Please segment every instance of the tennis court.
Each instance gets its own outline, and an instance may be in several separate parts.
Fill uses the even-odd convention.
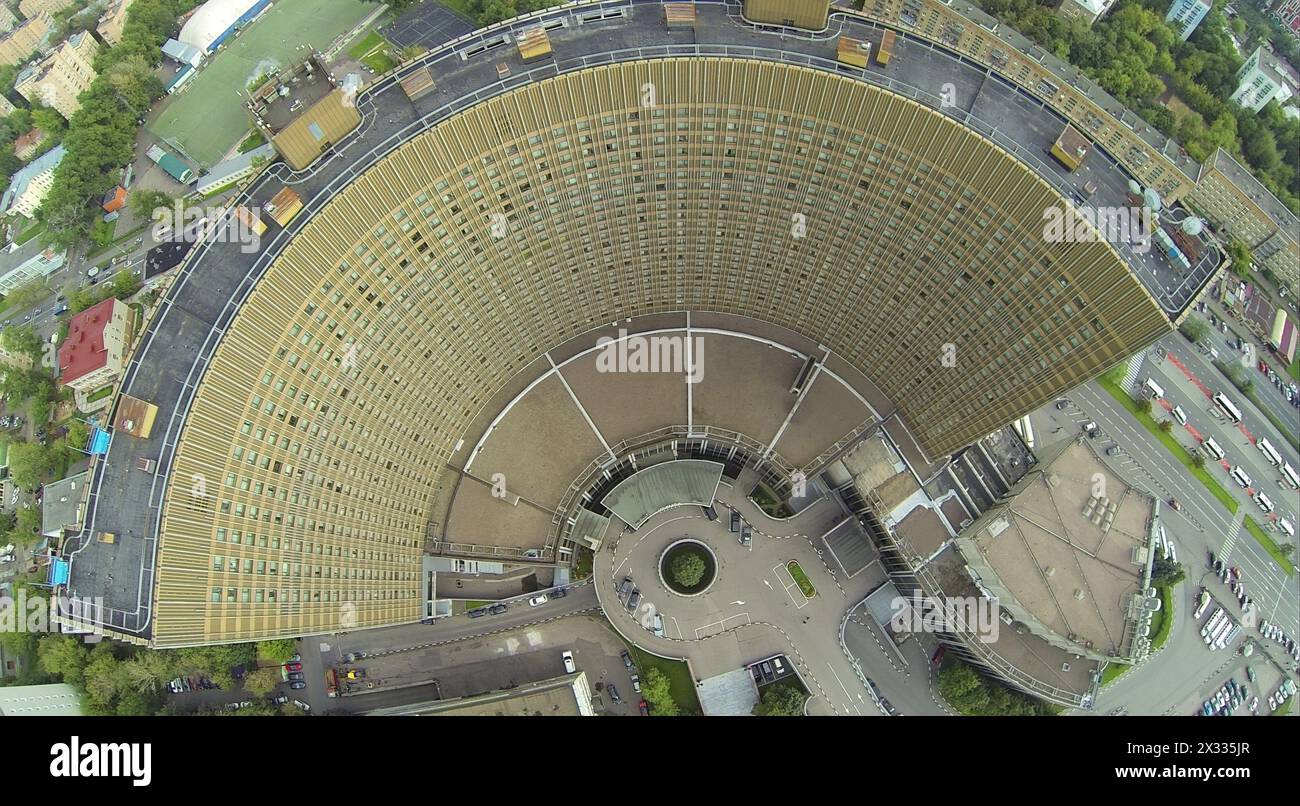
[[[356,0],[279,0],[249,27],[232,40],[176,95],[166,101],[160,114],[149,127],[151,132],[206,168],[218,162],[252,125],[245,106],[243,91],[250,80],[275,72],[302,58],[308,49],[322,49],[378,8],[378,4]]]

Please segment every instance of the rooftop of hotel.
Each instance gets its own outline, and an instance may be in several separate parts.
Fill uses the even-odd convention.
[[[273,165],[228,204],[263,208],[288,182],[301,197],[306,210],[262,241],[259,251],[246,252],[232,240],[210,239],[194,249],[148,326],[121,380],[123,392],[158,405],[157,428],[151,439],[116,434],[94,485],[114,506],[97,508],[98,495],[92,495],[82,540],[73,542],[70,590],[78,596],[102,596],[111,629],[147,638],[150,634],[153,556],[165,479],[198,382],[247,292],[292,238],[336,192],[405,142],[480,100],[556,75],[610,63],[662,58],[715,56],[777,61],[831,72],[891,90],[956,118],[1020,159],[1073,203],[1084,198],[1086,184],[1097,186],[1088,204],[1125,206],[1128,177],[1102,147],[1094,147],[1079,170],[1070,173],[1045,154],[1066,122],[1020,87],[936,45],[900,31],[895,43],[895,56],[887,67],[852,68],[836,63],[836,37],[776,36],[739,23],[722,3],[698,3],[694,28],[668,28],[661,3],[602,2],[554,8],[465,35],[449,43],[429,42],[427,55],[399,68],[364,90],[365,122],[307,173],[295,173],[282,164]],[[1218,259],[1184,273],[1155,249],[1141,255],[1126,250],[1132,269],[1171,317],[1186,307],[1207,281]],[[516,47],[505,38],[540,23],[547,24],[553,55],[525,65]],[[397,84],[408,73],[429,68],[435,73],[439,90],[411,101]],[[847,36],[879,43],[882,30],[859,18],[835,18]],[[958,107],[945,106],[927,90],[950,82],[957,88]],[[140,457],[158,459],[158,476],[133,470]],[[117,533],[118,543],[108,546],[89,538],[96,530]],[[496,68],[504,62],[511,70],[504,79]],[[1001,39],[1016,39],[1003,29]]]

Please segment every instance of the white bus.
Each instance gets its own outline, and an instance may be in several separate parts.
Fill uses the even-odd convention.
[[[1208,636],[1218,625],[1221,619],[1225,616],[1225,610],[1219,606],[1202,627],[1201,632],[1202,636]]]
[[[1205,439],[1202,445],[1203,450],[1212,457],[1218,460],[1223,460],[1225,455],[1224,451],[1212,437]]]
[[[1239,423],[1242,419],[1241,411],[1225,396],[1221,393],[1216,393],[1213,399],[1223,412],[1231,419],[1233,423]]]
[[[1266,438],[1262,437],[1257,441],[1257,446],[1260,451],[1273,466],[1278,466],[1282,464],[1282,457]]]
[[[1151,398],[1156,399],[1165,398],[1164,390],[1150,378],[1148,377],[1145,382],[1145,387]]]
[[[1247,488],[1251,486],[1252,482],[1250,478],[1240,466],[1234,466],[1230,472],[1231,477],[1243,488]]]
[[[1282,471],[1284,484],[1292,489],[1300,489],[1300,476],[1293,467],[1288,464],[1284,464]]]

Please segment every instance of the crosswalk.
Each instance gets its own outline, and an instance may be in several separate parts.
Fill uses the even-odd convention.
[[[1245,514],[1245,507],[1239,507],[1238,511],[1234,514],[1232,521],[1225,529],[1225,538],[1218,556],[1226,557],[1230,557],[1243,529]]]
[[[1139,377],[1146,355],[1146,351],[1140,351],[1132,356],[1127,363],[1126,370],[1121,384],[1121,388],[1131,391],[1137,388],[1137,378]]]

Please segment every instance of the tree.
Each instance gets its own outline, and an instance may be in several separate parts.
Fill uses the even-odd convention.
[[[661,716],[676,716],[680,714],[679,707],[671,695],[671,686],[669,678],[657,668],[651,667],[646,672],[642,681],[642,695],[650,707],[652,715]]]
[[[256,654],[260,657],[282,662],[297,654],[297,640],[290,638],[256,642]]]
[[[1159,423],[1158,427],[1161,432],[1167,434],[1171,432],[1173,425],[1172,421],[1168,420],[1163,420]]]
[[[154,210],[160,207],[170,209],[174,203],[174,198],[168,194],[157,190],[138,189],[131,192],[128,199],[128,205],[132,213],[141,219],[152,219]]]
[[[670,573],[677,584],[684,588],[691,588],[698,584],[706,572],[706,565],[702,557],[694,552],[683,552],[674,557],[670,565]]]
[[[1209,331],[1209,324],[1202,319],[1189,317],[1179,326],[1179,330],[1182,335],[1194,344],[1201,344],[1208,337]]]
[[[59,457],[57,452],[40,443],[18,443],[11,445],[9,452],[10,473],[14,483],[21,488],[30,491],[43,481],[55,468]]]
[[[1150,399],[1144,397],[1136,401],[1135,407],[1140,414],[1150,415],[1152,411],[1152,404]]]
[[[247,675],[244,680],[244,688],[254,695],[263,696],[269,695],[282,681],[278,667],[268,667],[255,670]]]
[[[27,308],[46,298],[51,293],[49,288],[42,280],[36,279],[17,288],[4,298],[8,307]]]
[[[802,716],[804,712],[805,695],[794,686],[784,684],[776,686],[769,686],[762,696],[762,700],[753,710],[753,714],[757,716]]]
[[[1200,469],[1204,468],[1206,461],[1205,457],[1198,451],[1192,453],[1191,460],[1193,467]]]
[[[89,651],[82,642],[73,636],[61,634],[52,634],[41,638],[38,643],[37,652],[37,660],[41,668],[50,674],[60,677],[64,682],[80,688],[83,683],[83,671],[89,659]]]
[[[125,300],[131,296],[139,289],[141,284],[138,278],[129,270],[123,269],[114,275],[111,286],[111,294],[121,300]]]
[[[175,662],[172,655],[164,652],[147,651],[138,653],[123,664],[125,681],[131,690],[142,693],[160,693],[167,682],[176,676]]]
[[[1151,581],[1153,585],[1165,587],[1175,585],[1182,581],[1186,578],[1186,572],[1182,565],[1163,556],[1157,556],[1152,565]]]
[[[42,516],[40,508],[34,507],[20,508],[16,514],[14,526],[7,536],[6,541],[31,546],[39,542],[41,538]]]
[[[0,337],[4,347],[7,351],[27,354],[38,361],[43,356],[43,341],[33,328],[27,325],[15,325],[4,329]]]

